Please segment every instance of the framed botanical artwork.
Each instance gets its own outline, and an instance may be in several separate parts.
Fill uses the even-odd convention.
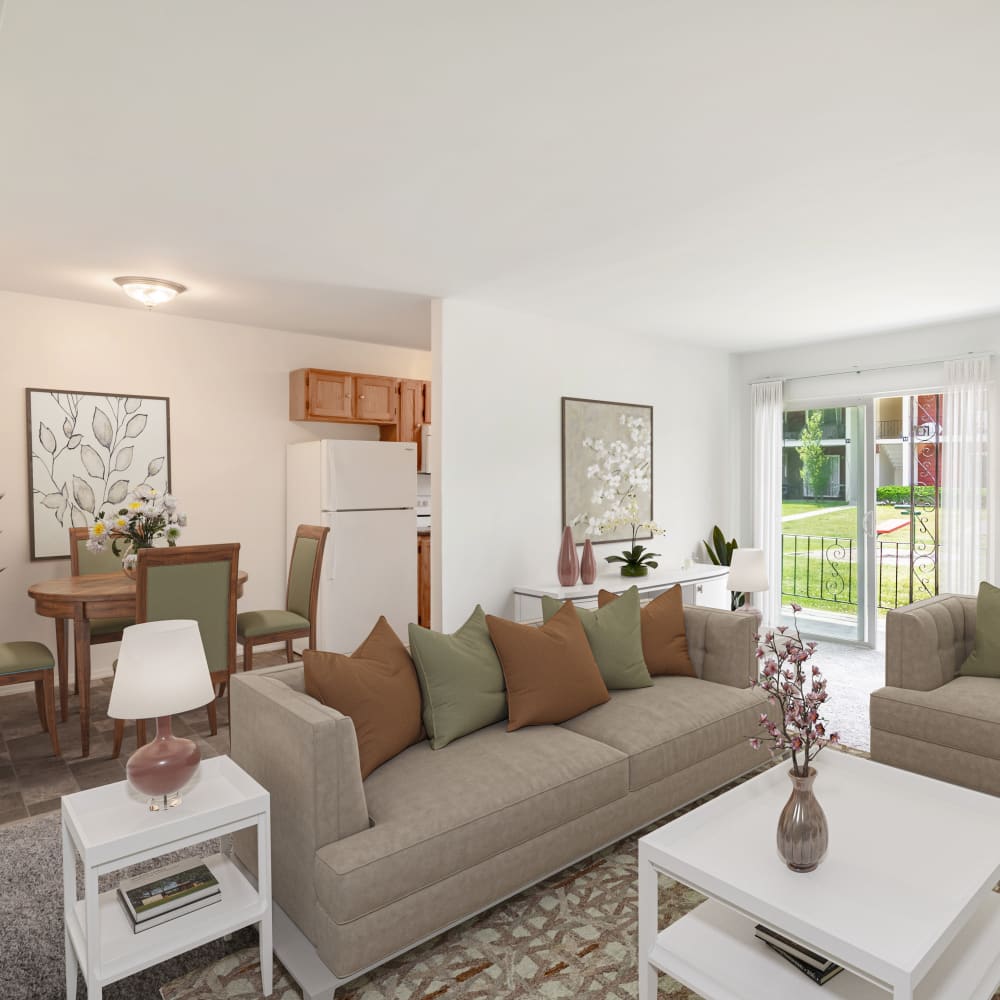
[[[132,396],[28,388],[26,394],[29,506],[29,535],[32,560],[63,558],[69,556],[68,527],[89,527],[104,508],[121,503],[137,487],[144,483],[166,493],[170,488],[169,400],[164,397]]]
[[[571,525],[575,541],[582,542],[588,536],[594,541],[631,541],[633,524],[642,525],[652,522],[653,454],[652,450],[653,410],[652,406],[562,397],[562,525]],[[651,531],[640,530],[636,538],[651,538]]]

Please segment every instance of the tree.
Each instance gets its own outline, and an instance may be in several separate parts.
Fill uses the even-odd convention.
[[[807,411],[805,424],[801,433],[800,444],[797,450],[801,464],[801,474],[806,493],[816,497],[824,496],[828,491],[830,475],[829,458],[822,446],[823,430],[822,432],[823,410]]]

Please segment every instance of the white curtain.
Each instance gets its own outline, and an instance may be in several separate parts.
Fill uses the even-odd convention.
[[[762,611],[764,627],[779,624],[781,603],[781,533],[780,529],[782,474],[783,385],[781,381],[751,383],[751,432],[752,488],[751,501],[753,536],[753,546],[763,549],[768,571],[769,591],[753,595],[752,604]]]
[[[939,553],[939,590],[945,593],[975,594],[981,581],[988,578],[991,572],[993,535],[991,520],[992,498],[988,496],[989,466],[990,358],[972,358],[947,362],[941,434],[941,535]]]

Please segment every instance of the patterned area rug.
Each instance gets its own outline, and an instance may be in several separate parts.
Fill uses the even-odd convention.
[[[636,936],[637,838],[747,779],[751,774],[730,784],[470,920],[339,989],[336,1000],[570,1000],[635,1000],[638,992]],[[257,950],[245,948],[207,967],[177,979],[161,989],[162,1000],[255,1000],[262,995]],[[660,928],[691,911],[704,897],[684,885],[660,877]],[[287,973],[275,962],[275,999],[298,1000],[302,996]],[[659,977],[659,1000],[693,1000],[698,996],[666,976]],[[867,758],[866,752],[844,750]]]
[[[667,821],[661,820],[384,965],[338,990],[337,1000],[513,1000],[531,997],[558,1000],[579,995],[597,1000],[635,1000],[639,980],[636,967],[637,839]],[[160,990],[164,1000],[248,1000],[262,995],[257,951],[249,947],[172,982]],[[683,885],[660,878],[661,927],[687,913],[704,898]],[[275,996],[281,1000],[297,1000],[302,995],[277,961]],[[696,995],[662,975],[658,995],[673,1000],[692,998]],[[746,776],[670,815],[672,819],[744,780]]]

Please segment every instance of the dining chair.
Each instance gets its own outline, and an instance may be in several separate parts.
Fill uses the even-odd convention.
[[[219,696],[223,695],[236,663],[236,611],[239,543],[143,549],[139,551],[136,566],[136,622],[183,619],[194,620],[198,623],[213,684],[220,685]],[[124,734],[124,720],[116,720],[112,757],[119,755]],[[218,732],[216,702],[212,701],[206,706],[212,735]],[[145,744],[145,720],[136,720],[137,745]]]
[[[31,641],[0,642],[0,686],[33,682],[35,687],[36,706],[43,731],[49,734],[54,756],[61,755],[56,727],[54,685],[54,676],[55,661],[50,651],[44,644]]]
[[[92,552],[85,547],[89,537],[89,529],[85,527],[72,527],[68,529],[71,575],[76,576],[98,574],[119,573],[123,570],[121,557],[115,555],[109,544],[100,552]],[[135,623],[134,618],[92,619],[90,625],[90,645],[94,645],[121,641],[123,629]],[[74,693],[78,693],[79,678],[77,673],[74,678]]]
[[[263,610],[243,612],[237,616],[237,640],[243,649],[243,670],[251,670],[254,646],[285,642],[287,662],[291,662],[294,656],[293,641],[299,638],[308,638],[310,648],[315,648],[318,597],[324,549],[329,528],[310,525],[299,525],[296,531],[289,568],[285,610]]]

